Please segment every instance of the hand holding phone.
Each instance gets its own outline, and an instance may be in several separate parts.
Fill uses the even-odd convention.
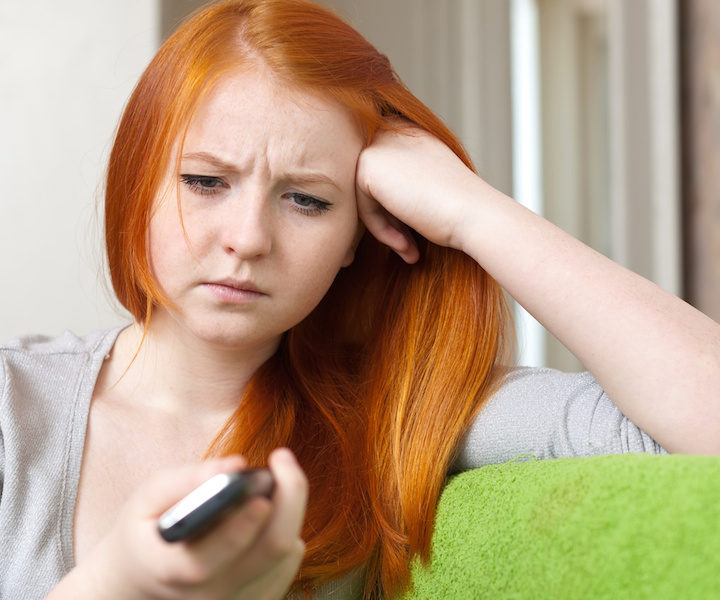
[[[53,599],[110,597],[115,598],[137,598],[158,597],[158,590],[165,590],[163,597],[185,598],[189,595],[218,598],[285,598],[305,555],[305,545],[301,537],[308,494],[307,480],[292,452],[280,447],[269,454],[267,462],[273,474],[244,472],[246,462],[237,454],[160,470],[137,488],[118,515],[117,522],[96,545],[94,551],[80,561],[59,583],[50,594]],[[271,500],[252,501],[239,511],[229,508],[258,493],[272,496]],[[158,533],[159,525],[170,538],[185,539],[191,535],[191,543],[168,543]],[[195,485],[200,491],[165,511]],[[215,519],[223,518],[222,531],[209,531]],[[218,473],[225,474],[211,485],[207,483]],[[165,518],[158,522],[158,517],[164,510]],[[184,526],[179,522],[188,517]]]
[[[260,495],[270,498],[274,488],[273,474],[267,469],[252,469],[236,472],[218,474],[203,483],[160,516],[158,520],[158,529],[161,536],[168,542],[176,542],[198,536],[205,532],[221,519],[224,513],[235,507],[239,506],[252,496]]]

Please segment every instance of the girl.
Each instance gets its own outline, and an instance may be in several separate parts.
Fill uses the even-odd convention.
[[[331,13],[303,0],[223,0],[200,11],[165,43],[140,80],[120,123],[108,170],[106,197],[106,243],[114,292],[135,319],[128,327],[79,338],[23,338],[3,348],[0,374],[1,594],[12,598],[280,598],[290,595],[341,598],[389,598],[405,589],[411,557],[428,555],[435,506],[448,472],[512,458],[522,451],[546,457],[630,451],[716,453],[720,447],[720,327],[687,305],[590,250],[480,180],[453,134],[397,80],[386,58]],[[157,516],[210,475],[267,463],[277,479],[272,499],[254,498],[200,539],[171,545],[157,535]],[[567,375],[547,370],[510,369],[510,325],[501,285],[575,353],[593,374]]]

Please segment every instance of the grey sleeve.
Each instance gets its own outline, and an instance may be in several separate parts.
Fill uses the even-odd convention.
[[[3,429],[3,425],[4,419],[2,418],[5,407],[7,390],[6,391],[7,384],[6,379],[7,379],[5,366],[3,357],[0,355],[0,502],[2,499],[4,484],[5,457],[5,451]]]
[[[2,500],[4,484],[4,471],[5,457],[4,444],[2,430],[0,427],[0,503]]]
[[[588,456],[634,452],[659,454],[668,452],[624,416],[589,373],[565,373],[549,369],[520,368],[512,370],[503,385],[483,408],[470,429],[460,449],[452,471],[462,471],[486,465],[503,463],[522,454],[530,454],[539,459]]]

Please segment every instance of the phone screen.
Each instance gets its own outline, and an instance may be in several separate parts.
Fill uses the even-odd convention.
[[[269,498],[274,488],[273,474],[267,469],[252,469],[238,472],[218,474],[200,485],[159,517],[158,528],[160,534],[166,541],[175,542],[198,536],[205,532],[229,510],[240,505],[249,498],[256,495],[262,495]]]

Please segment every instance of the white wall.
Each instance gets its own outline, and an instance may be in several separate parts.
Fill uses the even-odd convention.
[[[127,318],[111,304],[103,270],[102,221],[102,176],[113,133],[122,109],[136,81],[156,49],[159,29],[157,3],[153,0],[35,0],[31,2],[0,0],[0,263],[0,341],[21,334],[38,332],[52,334],[68,329],[81,333],[120,322]]]
[[[510,58],[510,3],[506,0],[454,0],[448,3],[431,0],[319,0],[343,17],[389,58],[399,76],[414,94],[444,120],[463,142],[477,169],[489,183],[512,195],[512,128]]]

